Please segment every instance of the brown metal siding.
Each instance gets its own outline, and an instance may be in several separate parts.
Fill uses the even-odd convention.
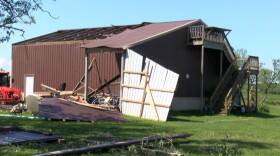
[[[187,46],[187,29],[183,29],[175,32],[162,37],[142,44],[132,48],[132,49],[141,54],[157,62],[167,68],[175,72],[180,74],[179,80],[175,94],[175,96],[180,97],[200,97],[200,90],[201,74],[200,70],[201,60],[201,46]],[[219,55],[219,51],[215,51],[207,49],[205,49],[205,72],[204,91],[208,91],[207,92],[217,85],[219,77]],[[186,74],[189,74],[189,79],[186,78]]]
[[[167,68],[179,74],[180,74],[177,90],[175,96],[181,97],[194,96],[199,96],[200,90],[200,49],[202,48],[196,47],[187,47],[186,43],[187,33],[187,29],[183,29],[162,37],[148,42],[135,47],[133,49],[138,52],[162,65]],[[190,79],[186,79],[186,74],[190,75]]]
[[[34,74],[34,79],[35,83],[34,90],[36,92],[41,92],[43,91],[40,86],[41,83],[54,87],[58,88],[62,82],[66,82],[67,85],[66,90],[72,90],[77,83],[84,74],[84,49],[80,49],[80,43],[74,43],[70,44],[44,45],[17,46],[13,46],[12,53],[12,69],[13,77],[15,81],[13,86],[18,88],[24,91],[24,78],[25,74]],[[96,57],[98,67],[100,72],[100,76],[103,84],[104,79],[109,80],[116,75],[119,74],[119,66],[117,62],[117,57],[115,54],[103,53],[98,53],[94,54],[90,54],[89,63],[93,57]],[[89,74],[89,84],[91,88],[96,88],[100,85],[95,64],[93,68]],[[110,87],[114,93],[119,93],[119,86],[115,85]]]

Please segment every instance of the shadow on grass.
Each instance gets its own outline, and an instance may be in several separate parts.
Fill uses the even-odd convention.
[[[223,140],[206,140],[202,141],[198,140],[180,141],[178,141],[174,142],[175,147],[178,147],[182,152],[190,154],[203,155],[210,155],[211,153],[211,151],[215,150],[218,146],[225,145],[226,142],[227,148],[228,148],[232,150],[238,150],[242,152],[245,149],[250,150],[269,149],[275,147],[275,145],[273,144],[260,142],[250,141],[234,140],[228,139],[230,140],[221,139]]]
[[[200,112],[201,111],[171,111],[169,114],[167,121],[176,121],[191,122],[201,122],[203,121],[195,120],[190,120],[189,117],[194,116],[198,116],[196,117],[202,116],[200,117],[210,115],[210,112],[209,114]]]
[[[189,117],[193,117],[193,116],[197,117],[212,116],[221,115],[219,114],[213,114],[209,112],[191,111],[171,111],[168,118],[168,121],[178,121],[195,122],[203,122],[201,121],[189,120]],[[266,118],[276,118],[280,117],[280,116],[276,115],[272,115],[268,113],[265,113],[258,111],[259,112],[245,113],[234,112],[228,115],[228,116],[245,117],[249,117]]]
[[[280,116],[276,115],[272,115],[267,113],[262,113],[264,112],[256,111],[258,112],[246,113],[232,113],[229,115],[236,116],[249,117],[264,118],[276,118],[280,117]]]

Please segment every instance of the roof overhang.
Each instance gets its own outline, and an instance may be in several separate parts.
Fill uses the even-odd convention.
[[[121,53],[125,51],[126,50],[122,48],[118,48],[104,47],[97,47],[95,48],[85,48],[87,53]]]
[[[226,37],[232,30],[224,28],[216,27],[212,26],[208,26],[204,28],[207,30],[212,31],[224,32]]]

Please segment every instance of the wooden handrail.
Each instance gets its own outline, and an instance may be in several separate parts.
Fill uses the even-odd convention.
[[[232,86],[232,87],[228,92],[227,96],[225,98],[225,102],[224,104],[227,111],[227,113],[229,113],[232,107],[232,103],[233,99],[235,96],[238,90],[241,90],[243,86],[245,83],[244,79],[247,78],[248,74],[248,70],[250,67],[250,57],[248,57],[246,61],[243,65],[241,70],[238,75],[233,85]]]
[[[236,57],[230,44],[227,38],[225,36],[224,41],[225,47],[228,52],[229,53],[225,52],[225,53],[228,59],[229,60],[234,63],[238,62],[236,61]]]
[[[228,83],[224,82],[229,79],[233,72],[235,68],[233,62],[228,68],[226,72],[220,81],[220,83],[218,85],[210,98],[210,109],[212,110],[217,101],[219,96],[223,90],[225,86]]]

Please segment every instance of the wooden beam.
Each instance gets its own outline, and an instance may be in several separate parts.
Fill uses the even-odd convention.
[[[244,105],[245,107],[246,105],[246,101],[245,103],[244,97],[242,92],[240,92],[240,94],[242,101]]]
[[[149,85],[146,86],[146,91],[148,99],[150,104],[151,110],[152,110],[154,115],[153,119],[157,121],[159,121],[159,117],[157,111],[154,101],[151,91]],[[144,105],[144,101],[141,102],[143,102],[142,105],[143,107]],[[143,108],[142,111],[141,118],[143,113]]]
[[[145,72],[131,71],[123,71],[123,73],[136,74],[145,75],[146,73]]]
[[[178,135],[172,135],[157,137],[146,137],[139,139],[124,141],[116,142],[112,142],[96,145],[89,146],[77,148],[68,149],[50,152],[36,155],[34,156],[47,156],[64,155],[77,154],[86,153],[90,151],[102,150],[114,148],[119,148],[129,146],[135,144],[140,144],[144,141],[151,142],[155,142],[161,140],[167,140],[181,138],[186,138],[192,136],[189,134],[180,134]]]
[[[85,78],[85,73],[80,80],[76,85],[73,90],[73,92],[77,92],[76,91],[80,86],[81,82],[83,82]],[[88,68],[88,72],[90,72],[93,66],[93,62],[95,59],[95,57],[94,57],[90,64]]]
[[[115,81],[119,78],[120,78],[120,74],[116,76],[110,80],[106,83],[102,84],[101,86],[94,90],[90,93],[88,94],[89,98],[91,96],[100,90],[104,88],[108,85]]]
[[[89,104],[85,101],[78,98],[74,96],[69,96],[67,97],[70,101],[71,99],[71,102],[75,103],[75,104],[87,107],[99,109],[102,110],[111,111],[113,110],[107,110],[109,109],[102,108],[93,104]],[[63,100],[65,99],[61,99],[59,100]]]
[[[201,99],[201,103],[200,110],[203,111],[204,103],[204,47],[202,44],[201,55],[201,94],[200,92]]]
[[[94,89],[89,86],[88,85],[88,89],[93,90],[91,91],[95,91],[95,89]],[[79,82],[84,85],[86,85],[82,82]]]
[[[255,92],[256,98],[256,112],[258,108],[258,74],[256,74],[256,94]]]
[[[142,101],[139,101],[127,99],[120,99],[120,101],[133,103],[142,104]],[[167,108],[171,108],[170,107],[163,104],[155,104],[155,106]],[[144,102],[144,105],[150,105],[150,103],[148,102]]]
[[[249,109],[250,103],[250,76],[248,76],[247,82],[248,80],[247,91],[247,106]],[[248,108],[247,110],[249,110]]]
[[[139,89],[143,89],[144,91],[144,87],[140,86],[135,86],[122,84],[121,86],[123,87],[130,88]]]
[[[174,93],[175,91],[176,90],[166,89],[154,88],[150,88],[151,91],[155,91],[168,92]],[[135,86],[122,84],[121,86],[124,87],[131,88],[140,89],[144,89],[144,87],[139,86]]]
[[[149,70],[150,64],[150,60],[147,65],[146,71],[144,76],[143,77],[144,81],[144,85],[143,90],[142,101],[141,99],[142,103],[140,109],[139,117],[142,117],[143,113],[144,104],[146,95],[146,89],[148,81]]]

